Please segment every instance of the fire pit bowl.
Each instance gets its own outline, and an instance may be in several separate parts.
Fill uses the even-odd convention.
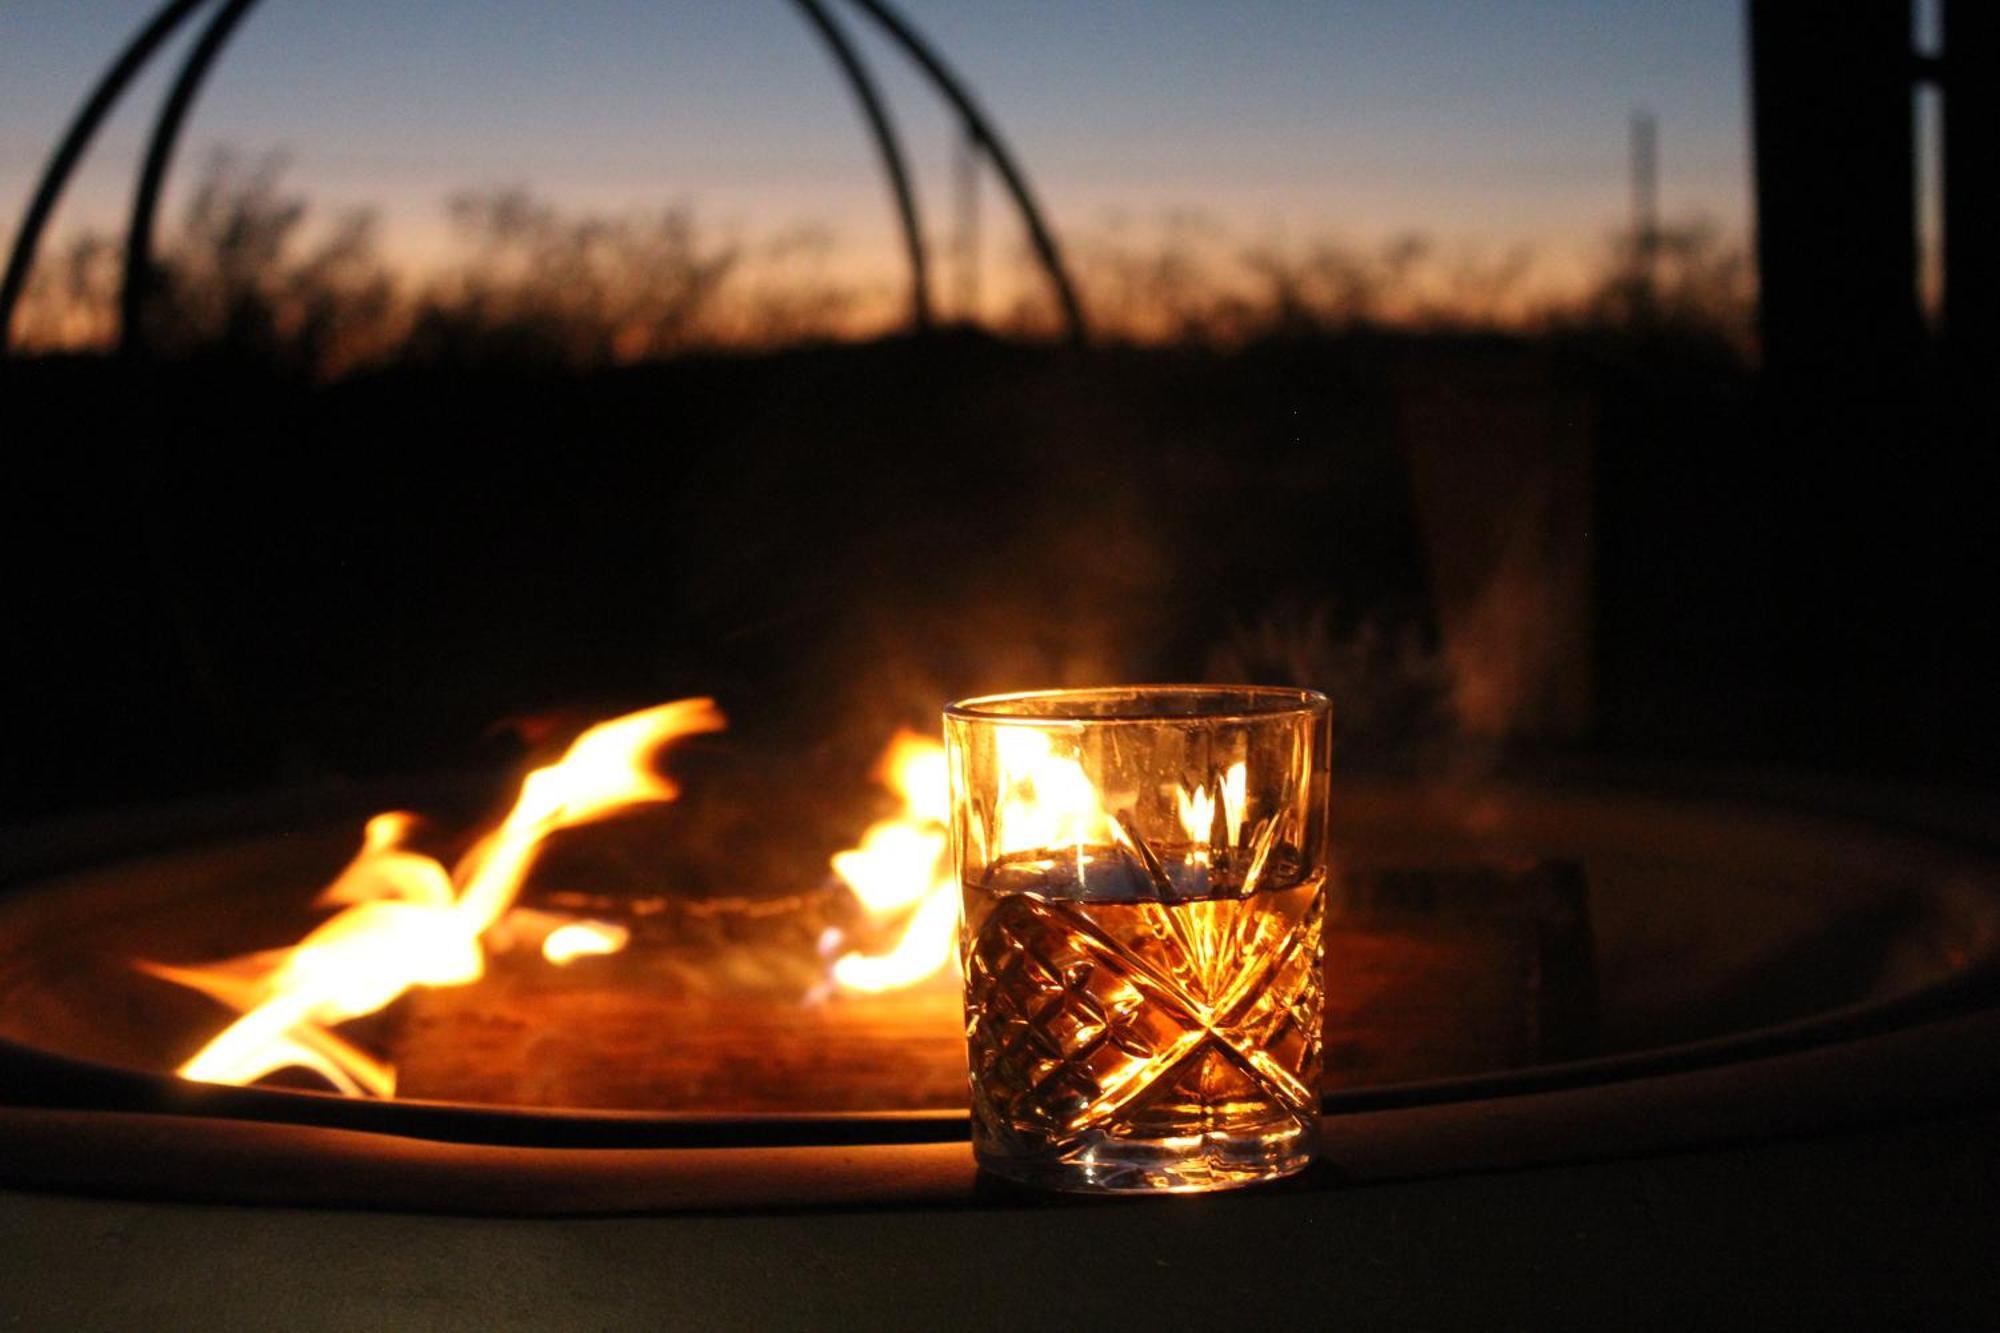
[[[351,848],[361,809],[451,801],[464,787],[444,782],[426,791],[270,798],[80,822],[17,836],[0,912],[0,1086],[11,1130],[0,1174],[18,1182],[144,1188],[205,1197],[306,1197],[397,1205],[583,1211],[692,1202],[947,1196],[969,1187],[955,986],[946,977],[893,996],[665,997],[644,992],[651,961],[585,960],[602,968],[495,974],[457,992],[413,996],[363,1033],[423,1076],[390,1098],[343,1097],[305,1085],[236,1087],[192,1083],[169,1072],[217,1022],[218,1006],[135,970],[134,958],[175,960],[267,946],[295,938],[315,892]],[[1914,1041],[1946,1100],[1991,1090],[1990,1061],[1962,1059],[1960,1026],[1988,1022],[2000,941],[2000,863],[1978,843],[1743,798],[1701,799],[1572,782],[1455,787],[1353,779],[1339,785],[1334,834],[1342,871],[1329,944],[1329,1172],[1360,1178],[1623,1147],[1651,1133],[1764,1133],[1791,1122],[1871,1114],[1843,1060],[1869,1060],[1886,1081],[1869,1095],[1909,1094],[1923,1079],[1894,1069]],[[1579,1099],[1599,1110],[1596,1130],[1540,1142],[1516,1120],[1437,1143],[1423,1127],[1482,1106],[1570,1116]],[[422,1052],[424,1040],[518,1061],[436,1095],[451,1062]],[[1660,1115],[1656,1097],[1721,1100],[1712,1116]],[[1850,1090],[1814,1099],[1815,1078]],[[200,1170],[219,1152],[231,1170]]]

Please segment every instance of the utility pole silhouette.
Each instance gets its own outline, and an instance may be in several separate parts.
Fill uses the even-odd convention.
[[[956,142],[954,158],[954,206],[956,229],[954,244],[957,313],[960,320],[968,324],[977,322],[980,315],[980,215],[979,174],[982,152],[980,142],[969,132],[962,132]]]
[[[1657,123],[1651,111],[1637,108],[1632,114],[1630,122],[1631,228],[1633,296],[1637,310],[1650,312],[1655,302],[1661,235],[1659,212]]]

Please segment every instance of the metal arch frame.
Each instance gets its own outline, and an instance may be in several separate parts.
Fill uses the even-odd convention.
[[[793,0],[826,45],[830,54],[846,77],[874,137],[894,198],[911,272],[910,295],[912,328],[920,333],[928,331],[932,324],[929,272],[922,227],[916,203],[914,185],[908,171],[899,134],[869,70],[843,28],[834,19],[821,0]]]
[[[120,302],[120,352],[130,356],[145,344],[143,321],[145,301],[154,281],[153,236],[165,176],[194,99],[221,50],[256,0],[225,0],[197,38],[163,102],[151,135],[135,191],[126,240],[125,262]]]
[[[958,114],[967,135],[982,146],[1015,202],[1038,259],[1051,284],[1072,341],[1080,344],[1087,340],[1087,324],[1081,303],[1052,231],[1047,226],[1026,177],[1012,153],[962,81],[935,50],[886,0],[849,0],[899,45]]]
[[[90,93],[46,167],[17,234],[0,294],[0,356],[10,347],[12,321],[48,219],[82,155],[116,101],[177,27],[208,0],[169,0],[128,44]],[[224,0],[183,63],[155,121],[135,195],[121,291],[121,349],[136,350],[143,344],[141,311],[150,280],[152,237],[164,178],[194,98],[233,31],[257,0]],[[967,136],[984,149],[1012,197],[1060,307],[1072,341],[1082,343],[1087,335],[1082,309],[1059,248],[1014,157],[958,77],[907,21],[881,0],[849,0],[898,45],[958,115]],[[850,85],[878,148],[895,202],[911,268],[912,323],[920,331],[930,325],[928,267],[914,193],[898,133],[864,60],[821,0],[793,0]]]
[[[17,232],[4,277],[0,282],[0,354],[9,347],[12,317],[23,292],[46,225],[74,169],[108,113],[159,48],[193,11],[209,0],[170,0],[131,40],[99,80],[76,113],[46,165]]]

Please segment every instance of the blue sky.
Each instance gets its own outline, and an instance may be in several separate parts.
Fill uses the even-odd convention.
[[[1360,241],[1407,229],[1480,249],[1532,243],[1551,264],[1592,253],[1625,214],[1628,115],[1642,105],[1660,121],[1663,203],[1670,218],[1703,213],[1739,236],[1746,230],[1749,186],[1740,0],[1492,0],[1481,4],[1185,0],[901,0],[903,10],[946,51],[1012,140],[1062,229],[1194,209],[1246,236],[1332,234]],[[439,202],[454,187],[523,183],[573,207],[614,208],[686,200],[712,221],[759,233],[814,219],[830,225],[852,256],[886,256],[894,241],[875,166],[846,93],[788,0],[486,0],[265,1],[246,21],[196,108],[182,162],[191,167],[211,145],[290,151],[290,181],[325,203],[377,206],[392,252],[427,254],[444,234]],[[14,0],[0,10],[0,234],[9,235],[41,161],[91,78],[158,0]],[[98,148],[61,222],[116,223],[163,74],[151,75]],[[921,87],[871,38],[911,142],[936,229],[946,226],[950,129]]]

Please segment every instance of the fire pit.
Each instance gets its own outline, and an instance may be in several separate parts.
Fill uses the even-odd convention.
[[[762,894],[660,882],[660,847],[674,837],[672,805],[598,825],[551,845],[484,939],[487,966],[468,984],[422,984],[338,1028],[344,1064],[328,1068],[309,1050],[220,1086],[172,1075],[231,1019],[224,957],[272,958],[344,909],[325,886],[351,882],[362,823],[352,793],[321,805],[240,803],[207,815],[102,821],[20,844],[42,872],[16,872],[0,910],[0,1050],[10,1103],[368,1130],[467,1144],[712,1147],[935,1142],[963,1155],[963,1056],[956,982],[949,972],[855,968],[904,953],[930,886],[923,854],[911,861],[916,886],[885,914],[857,886],[924,817],[910,800],[835,861],[847,878],[811,868]],[[1814,1046],[1962,1007],[1984,993],[2000,940],[2000,871],[1988,857],[1934,839],[1742,802],[1697,801],[1569,784],[1447,786],[1354,777],[1335,784],[1340,880],[1328,929],[1328,1110],[1426,1106],[1511,1092],[1599,1085]],[[583,951],[556,963],[568,925],[585,925]],[[366,845],[386,848],[403,829],[376,821]],[[342,1068],[395,1070],[370,1086]],[[458,783],[424,794],[449,809]],[[462,829],[438,843],[482,846]]]

